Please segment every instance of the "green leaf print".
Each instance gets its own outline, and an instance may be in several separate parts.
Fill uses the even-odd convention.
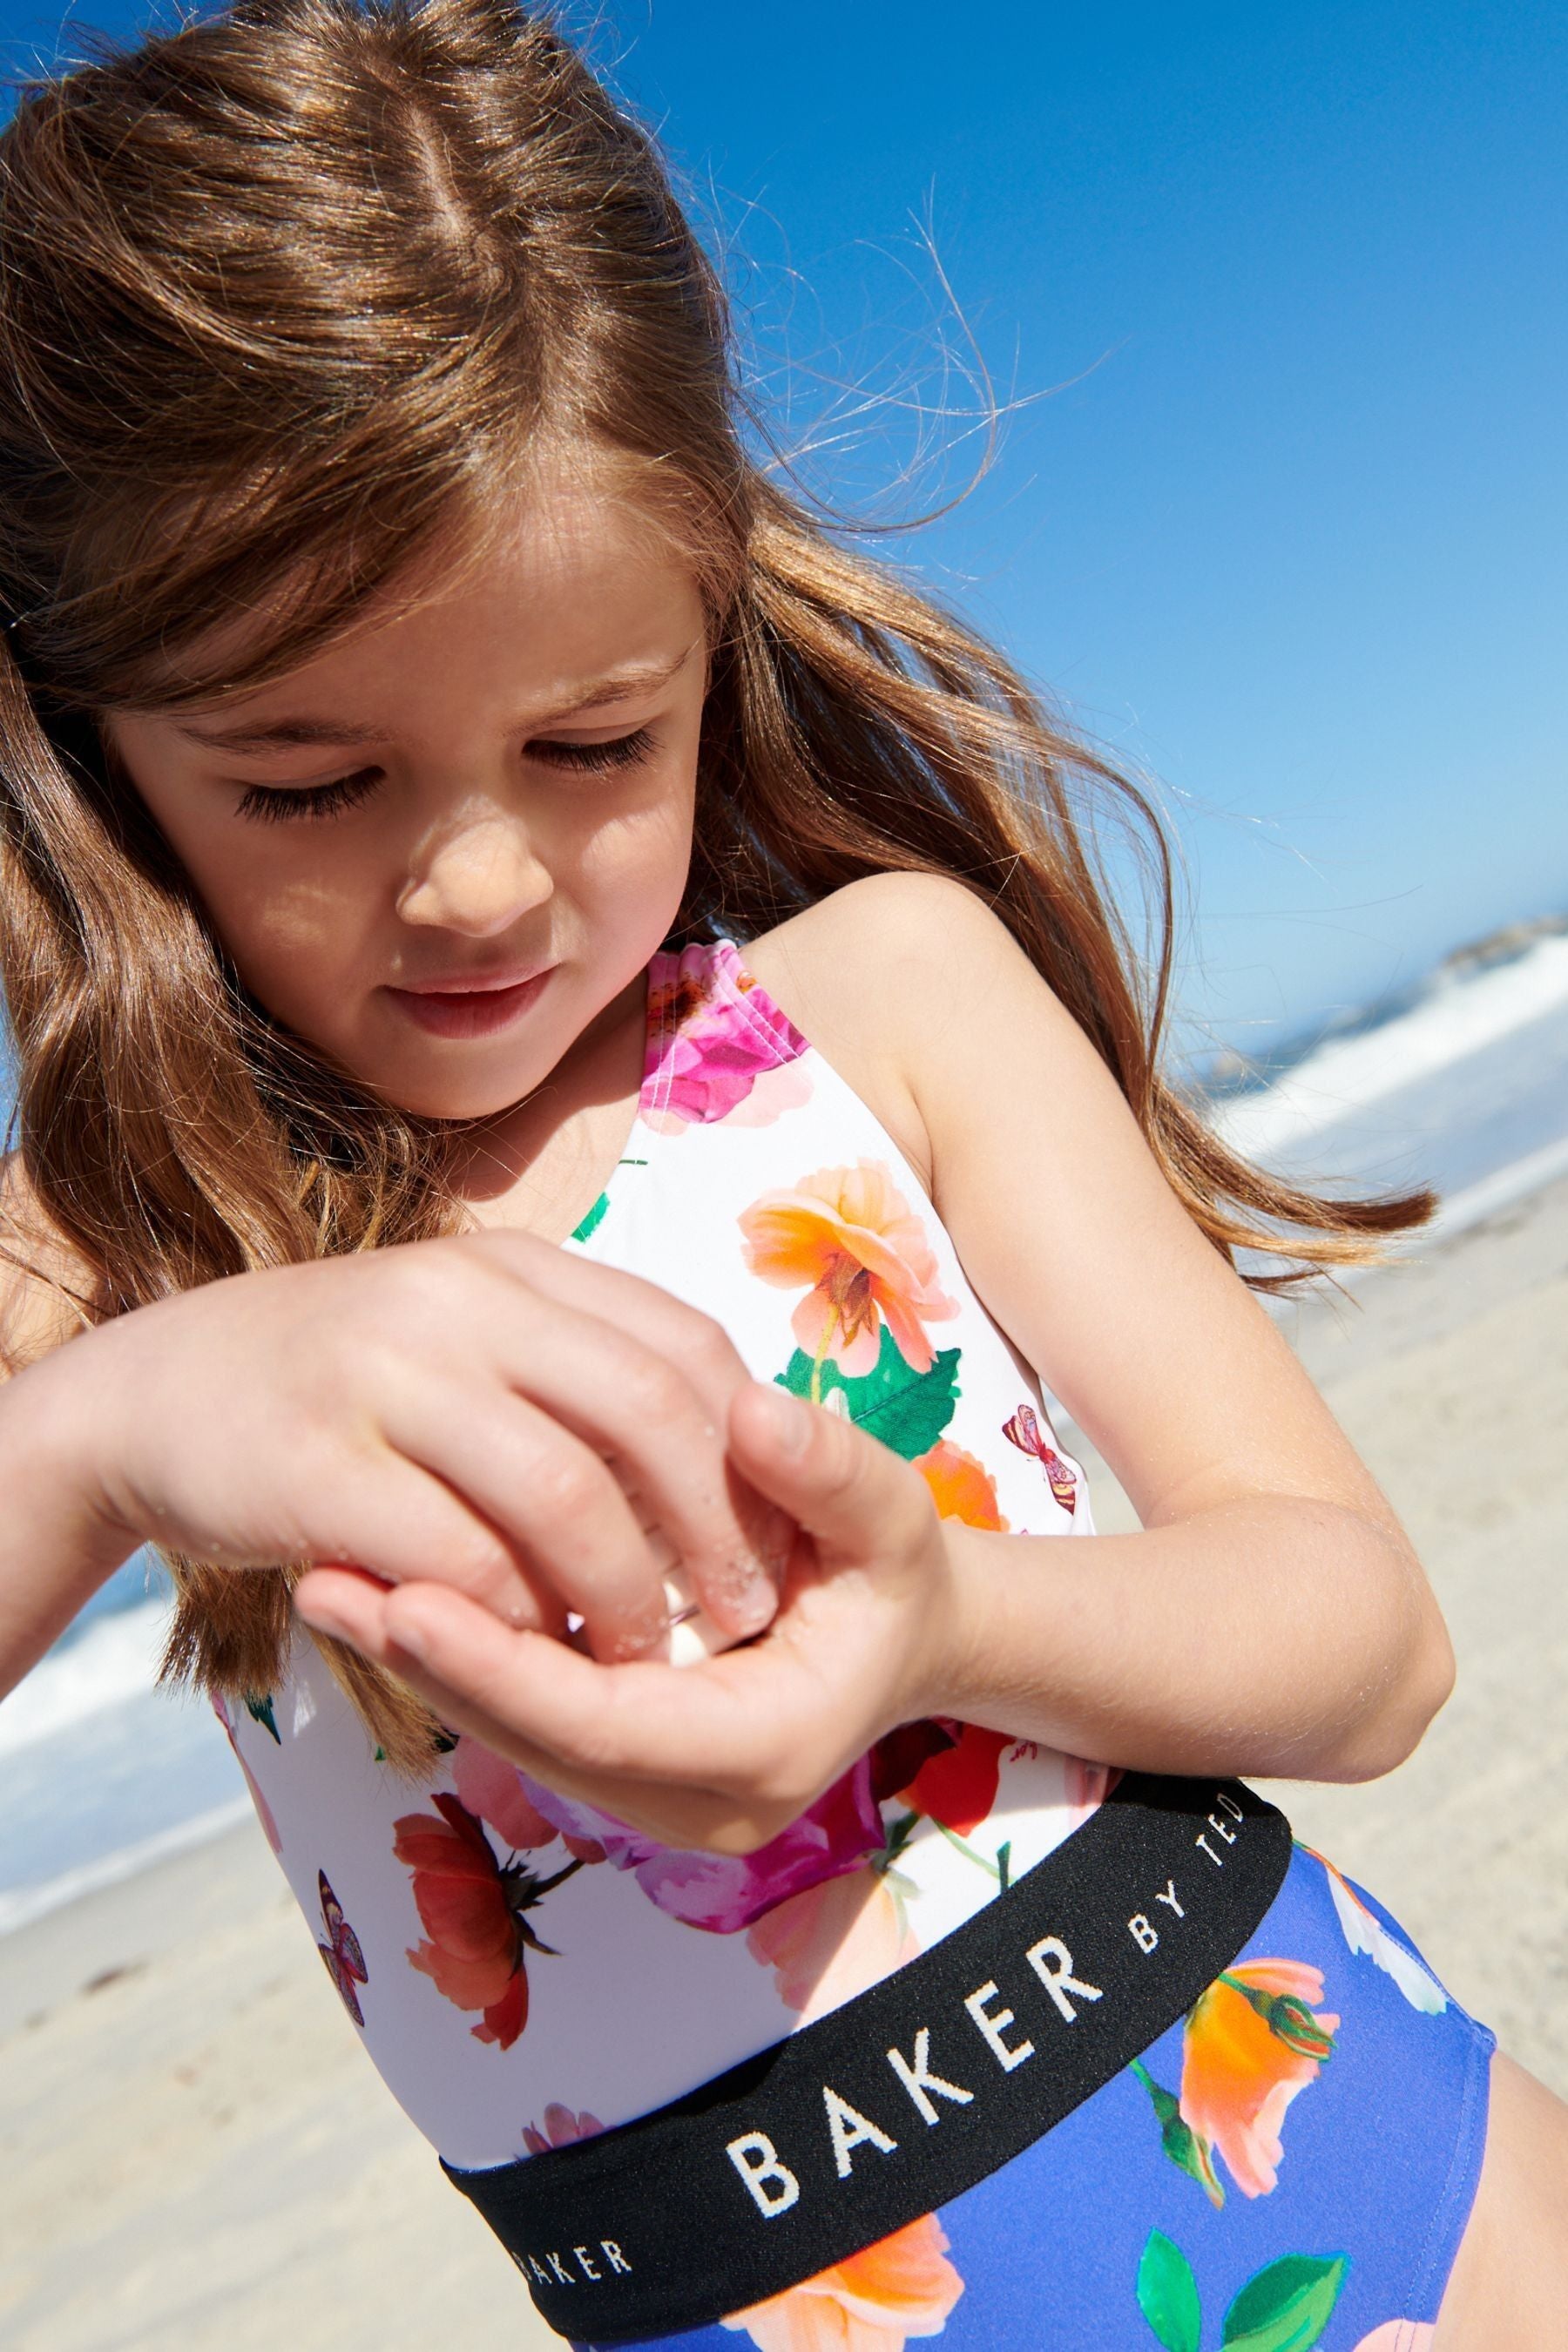
[[[1152,2231],[1140,2261],[1137,2284],[1138,2299],[1142,2314],[1165,2352],[1200,2352],[1201,2306],[1195,2281],[1186,2256],[1157,2228]]]
[[[1307,2352],[1319,2342],[1337,2303],[1348,2269],[1346,2257],[1320,2258],[1291,2254],[1259,2271],[1239,2292],[1225,2316],[1222,2341],[1227,2352]]]
[[[1131,2071],[1149,2093],[1160,2127],[1163,2147],[1170,2159],[1200,2185],[1216,2209],[1224,2208],[1226,2192],[1218,2178],[1208,2142],[1191,2129],[1181,2114],[1178,2098],[1153,2078],[1140,2060],[1131,2061]]]
[[[583,1244],[587,1242],[602,1222],[609,1207],[609,1192],[604,1191],[569,1236],[573,1242]]]
[[[915,1372],[902,1355],[888,1327],[883,1326],[879,1363],[873,1371],[860,1378],[846,1378],[831,1357],[814,1369],[813,1359],[798,1349],[776,1382],[796,1395],[810,1398],[816,1369],[821,1402],[827,1403],[833,1392],[841,1392],[848,1416],[907,1461],[916,1459],[934,1446],[952,1418],[958,1395],[959,1349],[938,1351],[928,1372]]]
[[[247,1692],[245,1696],[245,1703],[247,1712],[253,1719],[264,1726],[276,1743],[281,1744],[275,1716],[273,1696],[270,1692],[260,1693]]]

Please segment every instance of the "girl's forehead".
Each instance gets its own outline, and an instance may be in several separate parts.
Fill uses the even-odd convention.
[[[211,694],[176,696],[187,719],[207,712],[238,721],[292,703],[369,692],[399,702],[469,693],[489,672],[503,671],[513,691],[536,692],[545,699],[583,698],[598,683],[647,692],[671,677],[705,632],[703,596],[695,571],[668,530],[656,528],[628,498],[590,479],[553,478],[495,512],[452,526],[408,571],[369,596],[331,638],[273,676],[256,677],[256,657],[297,592],[289,580],[243,614],[210,632],[176,667],[211,680]]]

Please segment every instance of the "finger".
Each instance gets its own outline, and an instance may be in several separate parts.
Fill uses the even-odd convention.
[[[314,1561],[351,1559],[392,1582],[443,1577],[464,1588],[497,1593],[515,1621],[551,1626],[563,1622],[563,1612],[550,1595],[544,1607],[516,1552],[500,1532],[445,1481],[388,1447],[354,1448],[308,1440],[296,1447],[290,1465],[295,1501],[293,1521],[274,1524],[274,1541],[263,1560],[226,1542],[223,1528],[188,1528],[184,1548],[236,1567],[276,1564],[279,1559]],[[249,1507],[243,1490],[235,1496],[237,1519],[263,1522],[267,1496]]]
[[[547,1786],[668,1846],[745,1856],[767,1843],[796,1817],[806,1799],[795,1792],[784,1798],[738,1797],[735,1792],[574,1768],[520,1731],[514,1722],[486,1708],[401,1648],[384,1628],[386,1591],[351,1571],[314,1570],[298,1588],[296,1599],[301,1617],[320,1633],[345,1642],[395,1673],[448,1730],[468,1735]]]
[[[565,1609],[582,1614],[590,1647],[602,1658],[638,1657],[659,1652],[668,1638],[670,1610],[662,1587],[669,1555],[658,1549],[600,1453],[526,1398],[464,1384],[411,1396],[386,1413],[386,1435],[395,1447],[448,1483],[518,1549],[535,1581],[548,1584]],[[516,1577],[495,1586],[463,1583],[467,1593],[511,1621]]]
[[[835,1559],[870,1559],[914,1544],[934,1521],[934,1507],[924,1482],[896,1454],[838,1415],[814,1406],[773,1384],[753,1382],[738,1394],[731,1409],[729,1433],[731,1450],[746,1476],[812,1536],[825,1565]]]
[[[773,1615],[790,1535],[787,1521],[731,1476],[726,1454],[724,1413],[715,1414],[684,1364],[588,1312],[532,1295],[518,1317],[504,1367],[517,1389],[598,1451],[610,1465],[645,1528],[658,1527],[700,1600],[726,1633],[743,1639],[759,1633]]]
[[[651,1661],[605,1666],[545,1636],[506,1629],[488,1612],[443,1585],[410,1585],[381,1591],[342,1571],[317,1570],[299,1586],[295,1602],[308,1621],[349,1640],[424,1687],[437,1685],[457,1708],[500,1728],[510,1749],[525,1741],[545,1766],[543,1777],[563,1782],[563,1775],[674,1784],[690,1790],[771,1789],[788,1763],[787,1746],[770,1727],[787,1713],[769,1693],[759,1650],[736,1653],[686,1669]],[[733,1668],[743,1658],[753,1670],[736,1680]]]
[[[745,1363],[721,1323],[653,1283],[522,1234],[497,1233],[472,1237],[460,1244],[506,1270],[534,1299],[544,1299],[645,1351],[660,1365],[676,1367],[716,1433],[724,1431],[731,1402],[750,1380]],[[795,1533],[787,1519],[727,1465],[713,1488],[715,1503],[693,1502],[682,1490],[681,1467],[692,1458],[689,1438],[678,1448],[662,1450],[651,1442],[621,1449],[638,1463],[638,1486],[681,1524],[669,1529],[705,1606],[724,1630],[741,1639],[760,1630],[772,1612],[773,1594]],[[730,1527],[737,1520],[742,1535],[742,1566],[736,1574]],[[759,1563],[770,1581],[763,1585],[756,1570]]]

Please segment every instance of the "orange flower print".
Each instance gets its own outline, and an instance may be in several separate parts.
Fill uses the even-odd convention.
[[[1179,2105],[1181,2118],[1203,2144],[1219,2151],[1241,2192],[1252,2199],[1274,2190],[1283,2152],[1279,2135],[1289,2102],[1317,2078],[1321,2063],[1331,2056],[1340,2018],[1313,2011],[1322,1997],[1322,1972],[1304,1963],[1271,1958],[1236,1964],[1202,1994],[1187,2018]]]
[[[394,1853],[412,1873],[414,1899],[427,1938],[406,1954],[411,1966],[431,1979],[439,1992],[459,2009],[482,2011],[482,2021],[471,2029],[474,2038],[507,2050],[518,2040],[527,2021],[529,2000],[524,1947],[550,1953],[523,1916],[548,1892],[583,1866],[575,1858],[549,1878],[540,1879],[521,1864],[500,1866],[479,1822],[455,1796],[438,1792],[432,1799],[437,1816],[418,1813],[400,1817],[394,1824]]]
[[[978,1458],[943,1438],[913,1462],[931,1491],[940,1517],[958,1519],[970,1527],[1006,1532],[1008,1522],[1000,1514],[994,1479]]]
[[[797,1344],[818,1369],[829,1357],[846,1378],[863,1378],[877,1370],[883,1322],[906,1362],[917,1374],[930,1370],[935,1356],[924,1323],[956,1316],[958,1305],[938,1288],[936,1261],[920,1218],[911,1213],[883,1167],[863,1160],[852,1168],[826,1169],[801,1181],[793,1190],[763,1194],[740,1218],[748,1267],[762,1279],[783,1288],[808,1286],[791,1320]]]
[[[759,2352],[900,2352],[909,2340],[940,2336],[964,2287],[947,2254],[948,2242],[934,2214],[927,2216],[780,2295],[721,2321],[725,2330],[747,2333]]]

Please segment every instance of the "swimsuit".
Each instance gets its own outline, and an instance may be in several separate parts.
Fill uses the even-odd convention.
[[[985,2106],[1014,2117],[974,2178],[812,2272],[706,2308],[701,2322],[639,2338],[715,2352],[888,2352],[936,2336],[954,2352],[1414,2352],[1426,2341],[1472,2201],[1484,2144],[1490,2035],[1458,2010],[1394,1922],[1245,1792],[1196,1789],[1194,1839],[1181,1805],[1092,1763],[952,1721],[893,1733],[771,1843],[746,1858],[674,1853],[458,1738],[417,1782],[392,1771],[303,1636],[278,1688],[220,1710],[270,1839],[348,2011],[390,2088],[462,2185],[583,2178],[604,2150],[669,2148],[636,2120],[712,2108],[714,2078],[746,2086],[779,2049],[846,2051],[865,2017],[885,2086],[858,2105],[825,2083],[826,2149],[848,2200],[938,2157]],[[977,1299],[919,1180],[868,1108],[719,942],[658,956],[650,969],[645,1084],[625,1157],[568,1246],[658,1282],[721,1320],[752,1372],[856,1419],[921,1470],[942,1512],[979,1526],[1074,1539],[1092,1530],[1083,1474],[1058,1440],[1037,1380]],[[1145,2043],[1117,2053],[1105,1991],[1058,1936],[1015,1937],[1016,1978],[989,1963],[975,1988],[948,1969],[949,2011],[880,2027],[902,1985],[942,1988],[944,1960],[1028,1917],[1029,1888],[1085,1887],[1084,1864],[1125,1820],[1180,1839],[1184,1860],[1110,1922],[1123,1979],[1176,1965],[1217,1874],[1275,1839],[1279,1860],[1239,1932]],[[604,2231],[581,2244],[508,2245],[554,2325],[592,2346],[598,2289],[622,2290],[630,2252]],[[766,2134],[734,2132],[711,2208],[715,2245],[742,2211],[777,2246],[805,2175]],[[1055,2120],[1045,2109],[1058,2019],[1113,2050],[1103,2081]]]

